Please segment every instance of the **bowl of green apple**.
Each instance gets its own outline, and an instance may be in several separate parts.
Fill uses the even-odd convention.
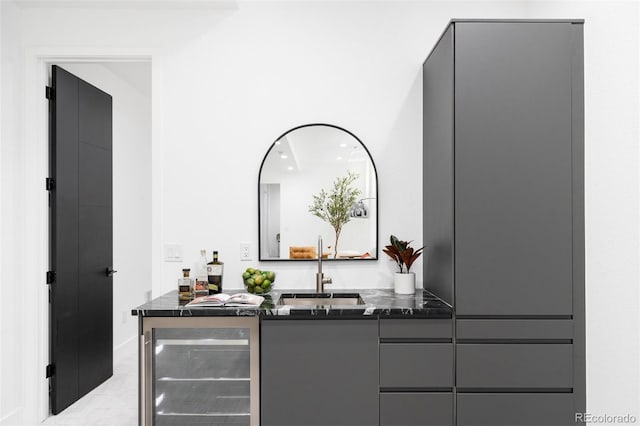
[[[247,292],[254,294],[267,294],[272,290],[276,275],[274,271],[262,271],[258,269],[249,267],[242,275],[243,281]]]

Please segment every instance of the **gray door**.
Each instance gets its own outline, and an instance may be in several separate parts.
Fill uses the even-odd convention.
[[[54,370],[51,380],[51,408],[55,415],[103,382],[112,375],[113,338],[112,301],[112,102],[111,96],[59,67],[53,65],[52,74],[53,95],[50,101],[50,167],[54,185],[50,196],[51,228],[51,265],[56,277],[51,286],[51,360]]]
[[[321,319],[305,320],[261,320],[261,425],[266,426],[364,426],[377,425],[379,420],[378,365],[378,322],[374,319],[363,320],[325,320]]]
[[[455,24],[455,299],[457,315],[572,315],[572,176],[571,125],[572,121],[571,66],[571,23],[509,23],[466,22]]]

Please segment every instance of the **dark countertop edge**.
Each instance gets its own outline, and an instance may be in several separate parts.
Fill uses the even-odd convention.
[[[451,313],[442,312],[434,313],[394,313],[376,312],[371,314],[365,315],[361,312],[328,314],[326,313],[309,312],[309,310],[300,309],[298,310],[292,310],[287,314],[282,314],[262,313],[258,312],[250,313],[246,309],[247,314],[238,315],[235,311],[223,311],[209,312],[200,314],[182,315],[172,311],[154,311],[153,315],[140,315],[140,317],[173,317],[178,318],[201,317],[227,317],[258,316],[262,320],[312,319],[393,319],[404,319],[408,318],[421,319],[452,319]],[[133,316],[138,316],[136,312]]]
[[[290,309],[281,313],[276,309],[263,309],[241,308],[242,314],[239,314],[237,309],[229,310],[215,310],[203,308],[198,308],[191,310],[154,310],[152,315],[139,315],[139,311],[132,309],[132,316],[149,317],[174,317],[178,318],[199,317],[223,317],[256,316],[266,320],[301,319],[363,319],[370,318],[401,319],[409,317],[419,319],[452,319],[452,311],[441,308],[427,308],[442,312],[407,312],[414,310],[403,308],[381,308],[365,314],[364,310],[355,310],[332,308],[328,310],[323,308],[309,309],[302,308]]]
[[[132,316],[147,317],[222,317],[258,316],[262,319],[320,319],[413,318],[441,318],[448,319],[452,318],[453,310],[451,306],[428,290],[422,289],[411,295],[395,295],[392,289],[345,289],[339,293],[359,292],[365,300],[371,302],[361,306],[333,306],[329,307],[313,306],[294,306],[270,304],[269,306],[253,307],[232,307],[220,309],[202,308],[186,308],[182,305],[174,305],[173,298],[178,296],[176,290],[171,291],[131,310]],[[428,306],[393,306],[396,299],[400,301],[413,300],[422,300]],[[276,291],[275,298],[289,292],[301,292],[297,290],[287,290]],[[165,298],[172,306],[162,305]],[[387,294],[374,294],[381,290]],[[159,303],[154,307],[154,301]]]

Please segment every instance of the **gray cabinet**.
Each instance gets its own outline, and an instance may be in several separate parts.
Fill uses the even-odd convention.
[[[458,319],[456,322],[456,336],[459,341],[490,340],[496,341],[509,340],[527,339],[527,341],[550,341],[550,340],[567,342],[574,336],[573,323],[571,320],[537,319]]]
[[[453,400],[452,393],[434,392],[429,393],[421,392],[407,392],[403,393],[381,393],[380,398],[380,425],[399,426],[445,426],[453,424]]]
[[[369,319],[357,319],[265,320],[261,322],[261,420],[263,426],[343,425],[347,426],[374,425],[379,423],[378,324],[377,318]]]
[[[425,264],[426,286],[449,302],[455,301],[456,315],[531,316],[539,315],[572,316],[573,296],[575,262],[579,262],[581,245],[576,240],[575,217],[583,214],[575,208],[576,199],[582,196],[581,158],[582,140],[578,140],[575,115],[581,109],[580,98],[575,92],[574,80],[581,79],[581,64],[576,61],[583,25],[571,22],[496,22],[456,21],[450,25],[424,65],[424,240],[429,247]]]
[[[572,147],[571,36],[575,26],[568,23],[502,23],[468,22],[455,25],[455,184],[454,193],[456,314],[461,315],[572,315]]]
[[[453,408],[454,360],[452,337],[452,319],[398,319],[380,318],[380,426],[432,425],[437,426],[453,425],[454,412]]]
[[[500,393],[483,394],[479,393],[458,394],[457,401],[457,426],[564,426],[575,425],[573,403],[573,395],[558,393],[543,394],[537,393],[520,393],[516,394]]]
[[[415,341],[419,339],[426,339],[433,342],[436,339],[451,340],[453,325],[451,319],[398,319],[385,318],[380,320],[380,339],[409,339]]]
[[[453,388],[453,345],[449,343],[380,343],[380,388]],[[409,319],[404,321],[411,322]]]
[[[394,426],[407,425],[438,426],[453,425],[454,409],[452,319],[373,318],[369,319],[262,319],[261,326],[261,425],[293,425],[368,425]]]
[[[428,246],[425,251],[425,257],[423,262],[425,287],[449,303],[453,305],[454,233],[454,168],[454,158],[453,154],[454,144],[454,26],[450,24],[423,65],[423,224],[423,240]]]
[[[501,389],[532,389],[569,390],[573,387],[572,364],[573,349],[571,344],[520,344],[516,343],[496,344],[456,344],[456,374],[458,391],[470,389],[492,390],[496,388]]]
[[[545,425],[572,424],[572,413],[585,411],[584,314],[584,259],[583,22],[579,20],[452,20],[423,65],[424,242],[428,247],[424,264],[425,286],[454,306],[456,321],[455,398],[457,425]]]

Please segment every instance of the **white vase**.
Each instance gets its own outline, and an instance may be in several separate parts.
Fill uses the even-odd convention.
[[[415,273],[413,272],[408,273],[395,273],[394,282],[394,292],[397,294],[415,294]]]

